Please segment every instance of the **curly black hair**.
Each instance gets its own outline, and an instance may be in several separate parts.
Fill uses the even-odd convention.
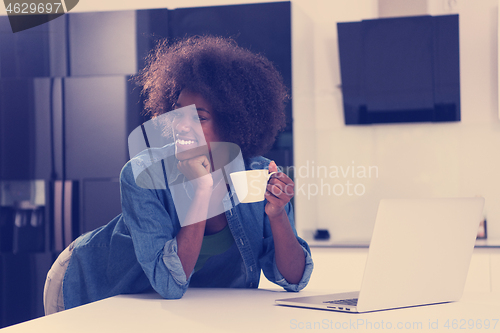
[[[287,89],[279,73],[267,58],[238,46],[233,39],[211,36],[197,36],[183,39],[171,44],[166,40],[161,41],[149,55],[145,67],[135,78],[142,87],[142,92],[145,97],[144,107],[146,113],[154,117],[172,110],[174,105],[183,89],[199,94],[209,102],[212,107],[219,137],[226,141],[235,143],[240,146],[244,157],[250,157],[264,154],[272,147],[277,135],[287,125],[284,111],[288,96]]]

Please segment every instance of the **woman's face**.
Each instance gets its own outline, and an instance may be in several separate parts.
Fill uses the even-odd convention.
[[[186,90],[182,90],[175,105],[176,109],[195,104],[197,113],[189,109],[180,111],[172,111],[174,115],[172,122],[172,126],[175,142],[175,152],[177,160],[186,160],[204,154],[208,154],[207,145],[210,150],[210,142],[217,142],[221,141],[217,133],[214,118],[214,113],[210,104],[199,94]]]

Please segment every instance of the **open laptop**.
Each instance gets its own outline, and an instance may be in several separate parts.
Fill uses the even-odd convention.
[[[350,312],[366,312],[455,301],[461,298],[464,288],[477,233],[483,210],[484,198],[449,198],[409,200],[405,199],[381,200],[378,210],[360,291],[318,296],[279,299],[275,302],[282,305]],[[330,263],[335,268],[335,262]]]

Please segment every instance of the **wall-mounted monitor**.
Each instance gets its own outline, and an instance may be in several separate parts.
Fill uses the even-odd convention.
[[[459,15],[445,15],[443,16],[422,16],[389,18],[337,23],[344,112],[345,125],[383,123],[460,121],[460,83],[459,60]]]

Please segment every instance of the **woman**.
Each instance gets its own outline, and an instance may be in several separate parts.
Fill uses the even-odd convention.
[[[146,150],[125,165],[120,176],[122,213],[106,225],[79,237],[59,257],[48,274],[44,292],[44,307],[48,314],[119,294],[143,292],[152,288],[165,298],[174,299],[182,297],[188,286],[258,288],[261,269],[269,280],[293,292],[306,287],[313,266],[308,245],[297,236],[293,224],[293,211],[289,201],[293,195],[293,181],[282,172],[275,173],[268,183],[264,201],[250,204],[236,204],[220,173],[216,176],[213,158],[216,142],[230,142],[240,147],[245,169],[267,169],[271,172],[278,171],[276,164],[260,156],[271,147],[277,134],[285,126],[284,105],[287,98],[286,90],[278,73],[267,59],[238,47],[232,40],[214,37],[195,37],[180,41],[170,46],[166,42],[159,44],[148,60],[148,66],[137,76],[146,97],[145,108],[155,118],[173,109],[171,124],[174,143],[158,149]],[[175,205],[173,184],[185,184],[187,180],[192,186],[184,192],[191,199],[185,212],[179,215]],[[135,168],[145,157],[162,156],[147,167],[147,173],[138,174]],[[166,187],[155,186],[155,176],[150,172],[156,168],[166,180]],[[183,112],[195,104],[196,117],[188,117]],[[210,207],[221,207],[218,213],[210,214]],[[205,150],[189,149],[207,145]]]

